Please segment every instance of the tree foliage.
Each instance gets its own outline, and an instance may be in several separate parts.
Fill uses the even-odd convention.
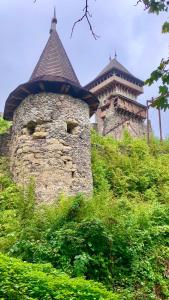
[[[169,87],[168,89],[169,83],[169,58],[168,56],[165,60],[163,57],[157,69],[152,72],[149,79],[147,79],[145,83],[149,86],[158,81],[161,80],[162,84],[159,87],[159,96],[154,99],[153,107],[161,108],[165,110],[169,108],[169,100],[168,102],[169,96]],[[162,12],[164,12],[168,13],[169,5],[169,1],[165,0],[140,0],[136,3],[143,3],[144,5],[145,11],[146,9],[149,13],[153,13],[158,14]],[[162,33],[167,34],[165,33],[169,33],[169,24],[168,19],[162,26]]]
[[[169,1],[165,0],[138,0],[137,4],[138,3],[143,3],[146,11],[147,9],[149,13],[154,13],[159,14],[159,12],[164,11],[162,12],[166,12],[168,11]]]

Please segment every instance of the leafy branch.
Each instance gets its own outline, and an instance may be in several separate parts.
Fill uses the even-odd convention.
[[[138,0],[136,4],[137,6],[139,3],[143,3],[144,4],[144,8],[146,11],[147,9],[149,13],[154,13],[159,14],[159,12],[164,11],[162,12],[166,12],[168,11],[169,1],[163,0]]]
[[[145,84],[150,86],[161,79],[162,83],[159,87],[159,95],[153,103],[154,108],[155,107],[165,109],[163,110],[169,109],[169,80],[169,57],[165,59],[163,58],[160,63],[160,64],[157,69],[152,72],[150,76],[145,82]],[[149,13],[153,13],[158,14],[161,12],[168,12],[169,8],[169,1],[163,0],[158,0],[160,1],[154,0],[138,0],[136,4],[137,6],[139,3],[143,3],[145,8],[148,12]],[[162,26],[162,33],[169,33],[169,23],[167,20]]]
[[[145,81],[145,84],[149,85],[149,86],[161,79],[162,83],[163,84],[159,86],[159,95],[158,100],[155,101],[154,106],[158,108],[163,108],[164,110],[169,109],[169,105],[168,101],[169,93],[169,58],[166,60],[162,59],[162,60],[159,66],[156,70],[151,73],[150,78]]]

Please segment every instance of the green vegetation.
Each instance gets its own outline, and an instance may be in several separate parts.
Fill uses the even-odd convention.
[[[3,254],[0,258],[0,279],[2,291],[0,295],[3,299],[110,299],[116,299],[116,295],[107,293],[100,285],[78,278],[83,277],[88,280],[93,280],[103,283],[107,288],[119,295],[119,299],[169,299],[169,285],[168,281],[169,271],[169,153],[169,139],[161,143],[157,140],[152,140],[149,147],[143,139],[132,140],[126,132],[123,141],[115,141],[110,138],[99,137],[93,132],[92,137],[92,163],[94,183],[94,194],[91,199],[87,199],[82,195],[66,198],[63,195],[59,201],[50,206],[35,206],[34,185],[32,181],[25,192],[12,183],[6,167],[7,161],[1,158],[0,165],[0,249]],[[17,260],[7,258],[4,253],[33,264],[28,265]],[[25,290],[27,294],[19,298],[19,293]],[[16,279],[13,284],[11,277],[14,273]],[[43,264],[49,263],[54,267],[47,267]],[[9,277],[4,276],[4,272],[8,273],[10,268]],[[42,297],[37,291],[44,293]],[[63,275],[63,271],[69,275]],[[58,281],[60,286],[58,292]]]
[[[102,299],[109,300],[118,300],[119,298],[115,295],[107,291],[101,284],[92,282],[93,281],[87,281],[81,278],[72,279],[67,275],[56,270],[52,268],[50,264],[31,264],[23,262],[13,258],[10,258],[4,255],[0,254],[0,295],[1,299],[13,299],[11,300],[20,299],[41,299],[45,300],[56,299],[71,299],[69,300],[77,299],[82,300],[93,299],[98,300]]]
[[[0,119],[0,134],[2,134],[6,132],[10,127],[11,126],[11,122],[5,121],[1,116]]]
[[[169,99],[168,101],[169,93],[169,87],[168,89],[169,81],[169,57],[165,58],[162,58],[160,64],[157,69],[152,72],[150,76],[144,83],[150,86],[155,83],[157,82],[160,84],[159,89],[159,94],[154,101],[152,106],[164,109],[164,110],[169,109]],[[167,13],[166,18],[167,20],[163,23],[162,28],[162,33],[166,34],[169,33],[168,10],[169,12],[169,1],[167,0],[137,0],[137,4],[141,3],[144,4],[144,9],[148,11],[148,13],[158,14],[163,13],[161,14]]]

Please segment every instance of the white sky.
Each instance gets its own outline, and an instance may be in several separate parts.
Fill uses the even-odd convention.
[[[136,0],[89,0],[92,14],[92,23],[95,31],[100,37],[97,41],[94,40],[85,21],[76,26],[72,40],[70,35],[73,22],[81,16],[85,0],[38,0],[34,5],[33,0],[0,0],[0,61],[1,73],[0,110],[3,111],[5,101],[9,94],[20,84],[28,80],[46,43],[48,38],[51,18],[53,14],[53,8],[55,4],[58,21],[57,29],[61,39],[78,77],[83,86],[96,77],[96,76],[108,62],[110,54],[114,56],[115,49],[117,51],[118,59],[127,69],[140,79],[145,80],[149,75],[158,65],[162,57],[167,57],[168,53],[168,35],[161,34],[161,25],[167,19],[167,15],[163,14],[159,16],[149,14],[143,10],[143,5],[135,6]],[[153,96],[157,96],[158,92],[157,85],[150,88],[146,87],[145,92],[139,99],[143,104]],[[165,136],[169,136],[169,111],[162,114],[163,131]],[[150,114],[155,133],[158,135],[158,130],[157,113],[153,109]]]

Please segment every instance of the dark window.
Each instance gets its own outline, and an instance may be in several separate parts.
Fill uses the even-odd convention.
[[[67,133],[72,134],[76,133],[75,132],[75,128],[79,125],[77,123],[72,121],[73,122],[68,121],[70,122],[67,122]]]
[[[37,125],[34,121],[30,121],[27,125],[27,127],[26,125],[29,134],[32,135],[35,131]]]

